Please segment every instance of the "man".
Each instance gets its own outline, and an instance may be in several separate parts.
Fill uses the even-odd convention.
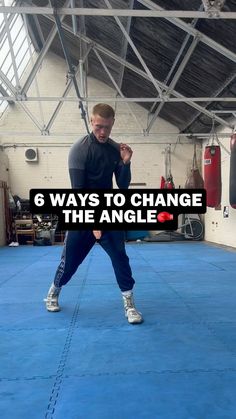
[[[91,120],[92,132],[75,143],[72,147],[69,154],[69,171],[72,188],[105,189],[111,189],[113,174],[115,175],[117,186],[120,188],[128,188],[131,179],[130,164],[132,153],[131,148],[125,144],[118,144],[109,138],[115,119],[115,113],[112,107],[106,104],[96,104],[93,109]],[[125,314],[129,323],[133,324],[143,322],[142,315],[136,309],[134,305],[133,294],[132,290],[135,282],[133,279],[128,257],[125,250],[124,237],[124,231],[98,231],[81,230],[77,231],[67,231],[61,261],[55,275],[54,281],[49,290],[46,300],[46,307],[48,311],[55,312],[60,310],[58,299],[61,289],[70,279],[89,252],[95,243],[97,241],[107,253],[111,259],[117,282],[122,294],[124,304]]]

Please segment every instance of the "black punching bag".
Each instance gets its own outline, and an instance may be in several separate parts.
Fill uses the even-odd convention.
[[[230,159],[230,173],[229,188],[230,204],[232,207],[236,209],[236,133],[235,133],[231,136],[230,145],[231,152]]]

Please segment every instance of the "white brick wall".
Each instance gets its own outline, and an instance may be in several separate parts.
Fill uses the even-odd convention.
[[[7,156],[6,152],[0,149],[0,181],[8,182],[9,164],[8,156]]]
[[[30,188],[58,188],[69,187],[69,179],[67,171],[67,157],[69,149],[69,146],[51,146],[46,147],[37,143],[33,145],[38,148],[38,162],[29,162],[25,161],[25,146],[18,146],[15,148],[8,148],[6,151],[9,158],[9,172],[11,189],[13,194],[16,194],[23,198],[28,198]]]
[[[67,158],[70,145],[62,145],[58,146],[51,144],[47,147],[36,143],[38,150],[38,162],[25,162],[25,146],[20,145],[14,148],[5,149],[9,159],[9,174],[12,193],[20,196],[23,198],[28,198],[28,193],[31,188],[57,188],[70,187],[67,165]],[[160,184],[160,179],[161,175],[165,175],[164,155],[165,145],[151,144],[133,144],[133,138],[129,142],[134,152],[132,160],[132,183],[146,183],[149,188],[158,188]],[[187,174],[187,169],[190,164],[192,156],[193,146],[187,145],[178,145],[171,157],[172,165],[172,172],[176,187],[184,186]],[[191,157],[186,160],[186,154]]]

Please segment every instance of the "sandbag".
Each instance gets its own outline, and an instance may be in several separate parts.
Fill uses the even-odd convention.
[[[192,168],[190,174],[187,179],[185,184],[185,188],[190,189],[203,189],[204,187],[204,181],[202,177],[198,168]]]
[[[206,203],[208,207],[216,207],[220,205],[221,201],[221,191],[222,187],[221,180],[221,151],[219,145],[211,145],[205,147],[204,158],[204,181],[206,192],[207,192]]]
[[[160,189],[174,189],[175,187],[173,180],[173,179],[172,175],[169,175],[166,179],[162,176],[161,175]]]
[[[175,188],[175,187],[172,175],[169,175],[166,180],[165,182],[164,189],[168,189],[170,190]]]
[[[198,168],[197,162],[196,147],[196,142],[194,145],[194,152],[193,156],[192,165],[191,171],[186,181],[185,186],[186,189],[200,189],[204,188],[204,182],[200,172]]]
[[[230,166],[229,185],[229,191],[230,203],[231,207],[236,208],[236,133],[235,133],[231,136],[230,143],[231,154],[230,157]]]
[[[164,177],[162,176],[161,175],[160,188],[160,189],[164,189],[165,187],[165,183],[166,181]]]

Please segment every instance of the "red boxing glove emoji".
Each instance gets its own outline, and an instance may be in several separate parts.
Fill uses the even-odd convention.
[[[158,214],[157,219],[159,222],[164,223],[162,222],[173,220],[173,215],[167,212],[162,212]]]

